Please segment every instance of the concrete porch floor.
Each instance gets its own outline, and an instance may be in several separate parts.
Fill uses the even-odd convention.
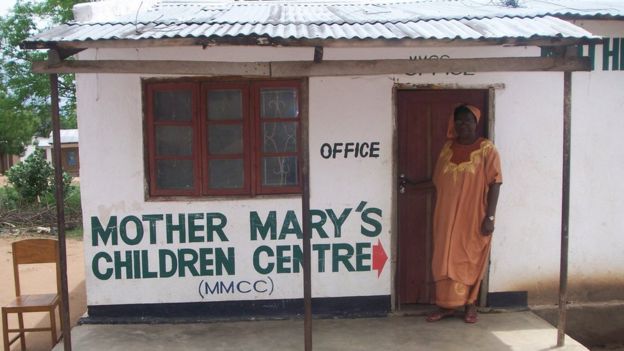
[[[339,319],[319,319],[313,321],[313,350],[380,350],[384,351],[419,350],[463,350],[495,351],[516,350],[528,351],[561,350],[588,350],[583,346],[567,336],[564,348],[556,348],[556,329],[530,311],[480,314],[480,322],[474,325],[465,324],[459,317],[448,319],[435,323],[427,323],[422,316],[392,316],[385,318]],[[201,350],[253,350],[257,351],[294,350],[303,350],[303,320],[264,320],[191,324],[134,324],[112,325],[81,325],[72,329],[73,350],[80,351]],[[63,345],[59,344],[52,351],[63,351]]]

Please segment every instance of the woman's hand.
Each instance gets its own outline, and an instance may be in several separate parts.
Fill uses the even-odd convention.
[[[494,229],[494,220],[490,219],[487,215],[482,221],[481,228],[481,235],[485,236],[489,236],[493,233]]]

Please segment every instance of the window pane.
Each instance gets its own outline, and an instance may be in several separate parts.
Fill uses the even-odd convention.
[[[262,184],[265,186],[290,186],[297,185],[298,183],[297,157],[288,156],[290,157],[264,157],[263,160]]]
[[[263,147],[263,152],[297,152],[297,130],[298,122],[275,122],[273,123],[262,123]]]
[[[154,94],[154,116],[155,120],[165,120],[188,121],[192,119],[192,91],[176,90],[174,91],[156,91]]]
[[[160,156],[162,155],[173,156],[187,156],[192,155],[192,147],[193,141],[192,134],[193,132],[192,127],[180,126],[156,126],[156,154]]]
[[[194,176],[193,167],[193,160],[158,160],[156,166],[156,175],[158,188],[163,189],[189,189],[193,188],[193,180]]]
[[[261,89],[261,116],[264,118],[298,118],[298,112],[297,88],[280,88],[278,89]]]
[[[209,160],[210,188],[217,189],[223,189],[242,188],[244,183],[244,165],[242,159],[227,159],[223,160]]]
[[[208,128],[209,154],[239,154],[243,152],[243,143],[242,126],[237,124],[235,125],[216,125],[212,124]]]
[[[208,120],[238,120],[242,119],[242,94],[240,90],[217,90],[217,91],[208,91]]]
[[[77,166],[77,152],[72,150],[67,152],[67,165],[71,167],[73,167]]]

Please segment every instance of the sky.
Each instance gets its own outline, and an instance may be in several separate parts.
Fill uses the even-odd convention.
[[[0,16],[5,16],[13,5],[14,5],[15,1],[16,0],[0,0]]]

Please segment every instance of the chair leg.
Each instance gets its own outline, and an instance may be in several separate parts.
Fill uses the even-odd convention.
[[[57,337],[56,320],[55,309],[56,311],[56,306],[52,306],[50,310],[50,322],[51,328],[52,348],[57,342]]]
[[[2,314],[3,334],[3,338],[4,350],[9,350],[9,344],[8,325],[8,319],[6,310],[2,307]]]
[[[26,344],[24,328],[23,313],[19,312],[18,313],[18,320],[20,332],[19,332],[21,348],[22,351],[26,351]]]

